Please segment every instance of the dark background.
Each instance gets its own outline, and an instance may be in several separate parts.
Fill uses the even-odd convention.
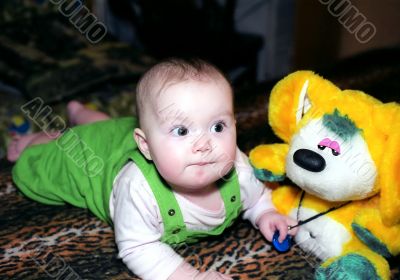
[[[285,75],[299,69],[313,70],[335,83],[341,88],[359,89],[384,101],[399,101],[400,91],[400,33],[398,29],[400,22],[400,1],[396,0],[202,0],[89,0],[81,2],[96,20],[106,26],[107,35],[95,45],[87,39],[85,32],[81,32],[61,10],[61,3],[75,3],[80,0],[1,0],[0,7],[0,160],[4,158],[6,147],[12,133],[28,133],[37,129],[32,122],[26,131],[14,117],[21,117],[20,105],[38,97],[62,117],[66,101],[73,99],[93,103],[97,109],[103,110],[112,116],[131,115],[134,111],[134,92],[137,79],[153,64],[169,56],[198,57],[211,61],[225,72],[234,86],[236,103],[238,107],[266,112],[267,95],[274,84]],[[358,11],[360,15],[377,30],[368,42],[358,41],[357,32],[350,31],[341,23],[340,8],[343,3]],[[265,112],[257,116],[263,130],[266,122]],[[254,138],[254,144],[265,139]],[[249,131],[254,131],[255,127],[249,127]]]
[[[117,37],[145,50],[150,54],[157,58],[179,55],[198,56],[209,59],[235,78],[239,77],[238,72],[257,81],[265,81],[281,76],[297,69],[310,69],[317,70],[327,68],[346,58],[371,50],[396,47],[400,45],[399,19],[400,9],[400,2],[395,0],[376,1],[372,0],[354,0],[347,3],[355,9],[376,28],[376,34],[367,42],[360,42],[357,38],[356,33],[352,33],[345,28],[337,16],[341,11],[344,0],[222,0],[121,0],[119,1],[109,1],[103,6],[92,0],[93,8],[109,27],[110,33]],[[118,18],[118,22],[110,19],[109,14]],[[121,32],[121,25],[126,28]],[[355,23],[355,27],[363,25]]]

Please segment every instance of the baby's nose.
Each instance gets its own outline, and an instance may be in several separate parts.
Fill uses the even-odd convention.
[[[212,149],[211,139],[206,135],[200,135],[195,141],[193,145],[193,152],[204,152],[211,151]]]

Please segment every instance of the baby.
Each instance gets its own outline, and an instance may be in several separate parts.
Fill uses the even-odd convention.
[[[8,150],[9,160],[17,161],[13,169],[13,178],[18,187],[28,196],[40,202],[51,204],[67,203],[90,209],[96,216],[113,224],[119,255],[131,271],[144,279],[232,279],[215,271],[199,272],[174,251],[171,246],[198,241],[201,237],[220,234],[242,213],[270,242],[275,231],[279,229],[281,242],[287,236],[289,225],[297,224],[293,220],[276,212],[271,200],[270,190],[255,178],[246,156],[237,148],[232,89],[225,77],[216,67],[202,60],[192,60],[170,59],[157,64],[144,74],[137,86],[137,105],[138,121],[133,118],[110,119],[107,115],[86,108],[75,100],[68,105],[69,118],[78,126],[60,133],[40,133],[14,139]],[[294,228],[289,234],[297,233]]]

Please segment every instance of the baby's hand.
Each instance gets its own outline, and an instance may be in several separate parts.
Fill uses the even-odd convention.
[[[201,273],[200,273],[193,279],[196,280],[232,280],[232,278],[228,276],[223,274],[216,271],[211,270]]]
[[[288,233],[293,236],[298,232],[298,228],[291,229],[289,232],[288,226],[292,226],[296,224],[296,221],[287,216],[280,214],[274,210],[265,213],[258,219],[257,224],[261,232],[266,239],[271,242],[275,231],[279,229],[279,238],[278,240],[281,244],[286,237]]]
[[[182,262],[182,263],[176,270],[168,279],[169,280],[186,280],[190,279],[191,280],[232,280],[232,278],[226,275],[225,275],[213,270],[211,270],[204,272],[200,272],[193,267],[189,264],[185,262]]]

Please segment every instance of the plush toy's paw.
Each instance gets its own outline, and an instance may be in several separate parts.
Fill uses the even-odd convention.
[[[391,226],[387,226],[383,224],[380,213],[377,209],[363,209],[361,213],[356,216],[354,221],[352,224],[352,228],[355,233],[359,239],[365,243],[370,249],[382,256],[387,258],[393,256],[400,254],[400,225]]]
[[[272,200],[274,205],[279,213],[287,215],[292,211],[292,209],[298,206],[299,197],[300,195],[300,191],[299,189],[295,187],[287,186],[283,185],[273,190],[272,195]]]
[[[250,162],[253,167],[255,175],[259,180],[270,182],[277,182],[285,180],[285,158],[288,151],[288,144],[272,144],[270,145],[262,145],[258,146],[251,151],[249,155]]]
[[[262,181],[267,182],[282,182],[285,178],[285,174],[278,174],[274,173],[269,170],[263,169],[258,169],[253,166],[254,173],[256,177],[257,178]]]
[[[319,280],[329,280],[331,279],[340,280],[380,280],[384,278],[379,277],[375,268],[371,262],[365,257],[355,253],[352,253],[339,258],[334,261],[327,266],[323,265],[316,270],[315,274],[315,278]]]

